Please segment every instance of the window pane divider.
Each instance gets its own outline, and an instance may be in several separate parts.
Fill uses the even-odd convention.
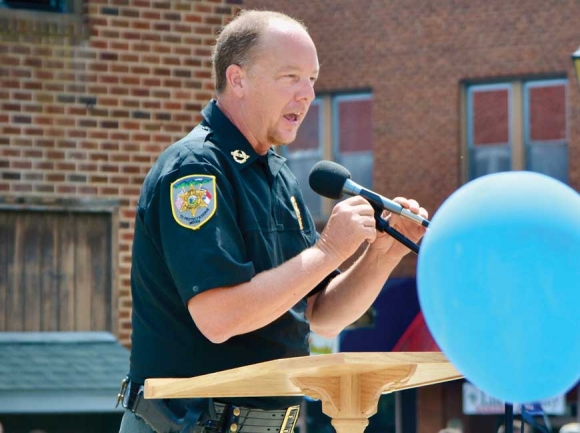
[[[522,84],[520,80],[512,82],[510,110],[510,122],[512,150],[512,170],[524,170],[526,163],[525,158],[524,135],[523,107]]]

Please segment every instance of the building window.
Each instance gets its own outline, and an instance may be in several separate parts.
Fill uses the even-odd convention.
[[[0,33],[3,40],[7,39],[13,42],[21,42],[26,44],[77,45],[85,41],[89,35],[89,27],[84,18],[84,9],[86,5],[83,0],[0,0],[0,14],[5,18],[4,27]]]
[[[288,164],[301,185],[307,206],[317,221],[321,221],[328,217],[333,203],[329,200],[325,200],[310,189],[308,180],[309,174],[314,164],[322,159],[333,160],[347,168],[351,173],[353,181],[372,189],[373,153],[372,93],[356,93],[354,94],[324,95],[316,98],[311,105],[309,111],[300,128],[295,142],[283,148],[282,153],[287,159]]]
[[[0,7],[3,7],[13,9],[21,9],[51,12],[64,13],[71,12],[71,8],[74,4],[68,0],[0,0]]]
[[[346,167],[351,173],[354,181],[368,188],[372,188],[373,152],[372,99],[370,94],[360,94],[358,95],[344,95],[333,97],[333,142],[334,146],[333,159],[340,164]]]
[[[550,80],[533,80],[471,85],[466,87],[466,145],[468,157],[464,168],[466,173],[465,180],[471,180],[484,175],[509,170],[528,170],[545,174],[567,183],[568,179],[568,144],[567,79],[552,79]]]
[[[295,141],[284,149],[283,153],[287,160],[288,165],[297,178],[302,189],[306,205],[312,214],[316,217],[320,217],[323,214],[321,197],[312,191],[308,182],[309,174],[315,163],[323,159],[323,150],[324,132],[322,101],[317,98],[311,105],[306,117],[303,121]]]

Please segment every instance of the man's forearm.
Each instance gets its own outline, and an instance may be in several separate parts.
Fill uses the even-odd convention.
[[[310,320],[312,330],[318,334],[330,337],[337,335],[347,326],[357,320],[374,302],[392,271],[400,261],[400,258],[392,258],[379,254],[369,247],[361,257],[347,270],[333,280],[324,291],[320,293],[311,307]]]
[[[250,332],[267,325],[289,310],[340,264],[336,258],[324,252],[315,246],[308,249],[278,267],[258,274],[248,282],[234,286],[211,289],[196,296],[189,301],[188,308],[193,319],[200,330],[207,338],[216,343],[220,343],[234,336]]]

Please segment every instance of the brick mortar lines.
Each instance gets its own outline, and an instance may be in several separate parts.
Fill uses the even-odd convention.
[[[197,114],[185,108],[178,109],[170,108],[146,108],[141,106],[136,109],[117,107],[98,108],[99,104],[96,104],[97,109],[102,111],[101,115],[83,114],[50,113],[51,107],[61,107],[61,104],[48,105],[31,103],[20,105],[31,107],[41,106],[44,110],[40,113],[28,111],[16,110],[5,111],[6,115],[10,116],[12,123],[10,128],[27,129],[39,128],[43,129],[48,128],[53,132],[55,138],[63,138],[67,137],[66,131],[71,131],[71,128],[88,132],[102,131],[104,122],[123,122],[131,124],[126,126],[133,126],[132,124],[144,126],[149,133],[153,129],[162,130],[164,126],[174,126],[178,124],[190,124]],[[203,95],[197,94],[186,95],[182,94],[178,95],[179,101],[208,100],[212,96],[208,93]],[[154,98],[140,99],[135,98],[130,100],[146,103],[160,100]],[[128,116],[122,116],[120,112],[113,118],[114,112],[103,113],[109,111],[126,111]],[[83,125],[78,122],[94,121],[95,125]],[[111,127],[112,130],[123,130],[123,126],[119,124],[117,127]],[[49,124],[43,123],[48,115],[51,120]],[[74,122],[74,124],[59,124],[59,121]],[[40,135],[28,134],[32,137],[41,140]],[[18,120],[30,119],[30,122],[18,122]],[[147,118],[139,118],[138,115],[147,116]],[[63,135],[59,135],[60,131],[65,132]],[[172,105],[177,101],[171,100]],[[48,138],[42,134],[43,139]],[[112,139],[106,139],[102,141],[109,141]],[[34,122],[40,119],[42,122]],[[122,140],[129,141],[134,139]],[[21,136],[21,130],[18,135]],[[174,119],[177,117],[182,119]]]
[[[218,29],[239,7],[220,4],[195,12],[200,22],[187,22],[183,10],[173,12],[182,19],[168,24],[169,33],[160,35],[149,30],[160,24],[160,20],[149,17],[119,17],[103,20],[103,16],[95,13],[103,3],[91,9],[88,18],[96,22],[121,23],[123,28],[105,28],[89,23],[88,32],[99,35],[87,37],[85,47],[67,46],[39,47],[36,42],[14,41],[0,44],[8,48],[1,54],[11,59],[13,76],[2,77],[0,81],[13,89],[3,93],[2,103],[16,99],[15,110],[2,114],[6,121],[18,118],[26,123],[5,127],[7,148],[19,152],[9,157],[14,167],[31,160],[33,169],[20,168],[21,180],[0,180],[0,189],[16,196],[37,196],[44,187],[43,194],[49,197],[57,196],[76,197],[88,194],[98,197],[115,197],[121,200],[118,221],[118,269],[117,276],[119,320],[116,331],[123,342],[129,345],[131,300],[130,295],[130,263],[135,206],[144,175],[161,151],[188,131],[199,119],[198,111],[213,94],[209,71],[211,49]],[[84,98],[94,97],[93,113],[80,101]],[[139,13],[164,16],[164,11],[147,8]],[[140,42],[119,40],[125,32],[139,38]],[[117,127],[106,131],[99,127],[104,122],[114,122]],[[132,94],[144,88],[150,92],[145,96]],[[69,149],[68,142],[77,140],[77,149]],[[69,96],[69,103],[59,100],[60,95]],[[137,174],[129,175],[124,171],[128,168]],[[50,185],[40,182],[50,177]],[[60,163],[69,164],[68,168],[58,167]],[[101,60],[108,54],[113,60]],[[149,27],[144,29],[135,29],[130,26]],[[108,166],[115,171],[102,171]],[[111,120],[115,112],[122,114]],[[175,34],[177,29],[188,32]],[[134,81],[122,81],[136,76]],[[186,69],[192,76],[184,76]],[[135,52],[135,47],[146,51]],[[24,152],[40,152],[31,155]]]
[[[185,69],[197,72],[207,72],[211,59],[210,55],[204,56],[197,54],[185,55],[175,55],[159,56],[160,62],[145,62],[143,58],[138,59],[134,61],[124,60],[102,60],[96,59],[86,60],[82,60],[84,68],[81,71],[74,67],[70,67],[73,60],[69,62],[63,62],[62,66],[48,67],[44,65],[37,66],[42,73],[71,74],[79,77],[80,84],[88,85],[94,83],[99,83],[99,78],[103,75],[101,70],[91,70],[90,67],[94,63],[108,66],[108,73],[116,76],[121,75],[134,76],[135,72],[130,70],[126,71],[119,70],[115,71],[110,70],[109,66],[122,66],[144,68],[149,68],[162,67],[173,72]],[[39,78],[52,84],[67,83],[72,81],[58,76],[53,78],[33,76],[36,71],[31,69],[30,65],[22,64],[17,66],[12,66],[13,70],[31,71],[31,77],[20,77],[16,76],[2,77],[3,80],[16,80],[24,82],[28,82],[37,83]],[[208,65],[190,65],[186,63],[175,64],[167,63],[162,63],[161,60],[169,60],[174,61],[177,59],[181,62],[191,61],[193,60],[201,62],[206,61]],[[54,62],[50,56],[19,55],[14,57],[20,57],[24,59],[37,58],[42,61],[44,58]],[[117,50],[118,53],[128,53],[128,50]],[[158,77],[152,70],[148,72],[153,76]],[[97,53],[102,53],[102,50],[93,50]],[[139,78],[147,77],[146,74]]]

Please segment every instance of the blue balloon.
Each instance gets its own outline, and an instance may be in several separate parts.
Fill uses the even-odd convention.
[[[530,172],[508,172],[483,176],[461,187],[446,200],[434,216],[420,248],[417,273],[420,304],[427,324],[435,340],[450,362],[471,382],[485,392],[503,401],[513,403],[530,403],[560,395],[572,388],[580,378],[580,195],[570,187],[550,177]]]

